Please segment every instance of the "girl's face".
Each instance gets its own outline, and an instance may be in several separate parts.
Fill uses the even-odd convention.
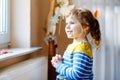
[[[81,23],[77,20],[75,16],[70,15],[70,17],[69,15],[66,19],[66,24],[65,31],[67,35],[68,38],[77,39],[81,39],[82,38],[83,30]]]

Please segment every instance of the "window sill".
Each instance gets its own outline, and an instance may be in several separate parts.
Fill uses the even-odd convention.
[[[30,48],[12,48],[7,50],[11,53],[9,53],[0,55],[0,61],[1,61],[13,58],[21,56],[28,54],[32,54],[31,53],[42,49],[42,47],[32,47]]]

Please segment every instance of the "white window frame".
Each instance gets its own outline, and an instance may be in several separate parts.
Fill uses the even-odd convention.
[[[2,30],[3,28],[0,28],[1,30],[0,30],[0,48],[3,48],[8,46],[10,42],[10,0],[0,0],[0,2],[2,2],[3,5],[1,5],[1,3],[0,3],[0,10],[2,10],[2,11],[0,11],[1,13],[0,13],[0,18],[1,20],[0,20],[2,24],[0,24],[0,27],[2,27],[5,26],[5,29],[4,30]],[[5,16],[3,16],[5,14]],[[2,16],[2,17],[1,17]],[[4,20],[4,21],[3,20]],[[3,21],[3,22],[2,21]]]

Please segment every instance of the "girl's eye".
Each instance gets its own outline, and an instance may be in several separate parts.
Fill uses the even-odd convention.
[[[70,22],[70,24],[76,24],[74,22]]]

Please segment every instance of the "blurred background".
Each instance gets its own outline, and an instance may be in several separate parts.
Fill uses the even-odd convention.
[[[120,34],[119,36],[120,32],[120,23],[119,25],[120,19],[120,0],[73,0],[73,1],[77,8],[78,7],[88,8],[93,11],[93,14],[97,8],[98,11],[99,9],[100,15],[100,17],[98,19],[100,23],[100,25],[102,36],[102,43],[101,50],[96,53],[94,50],[94,70],[95,80],[120,80],[120,75],[119,77],[120,71]]]
[[[6,12],[6,14],[1,14],[1,12],[0,12],[0,16],[5,15],[6,15],[3,19],[3,24],[7,24],[4,26],[0,26],[0,48],[23,48],[38,47],[42,47],[43,49],[39,51],[31,53],[33,54],[31,55],[26,55],[14,58],[10,57],[12,58],[10,60],[6,58],[6,60],[0,61],[0,79],[3,74],[3,79],[6,80],[47,80],[48,72],[48,68],[49,68],[48,64],[49,48],[48,43],[47,45],[45,41],[46,33],[46,25],[48,18],[48,14],[50,10],[50,1],[53,1],[51,0],[0,0],[0,3],[5,4],[1,2],[7,2],[7,7],[3,7],[3,12]],[[92,11],[93,14],[97,9],[99,11],[100,15],[98,19],[100,26],[101,31],[102,39],[101,49],[99,51],[95,51],[95,48],[93,44],[94,64],[94,69],[93,67],[94,75],[95,80],[120,80],[120,75],[119,77],[120,71],[120,30],[120,23],[119,25],[120,19],[120,0],[69,0],[76,6],[74,7],[82,8],[86,8]],[[59,29],[59,24],[56,25],[56,30],[55,37],[57,45],[56,52],[62,55],[64,52],[68,44],[72,41],[68,39],[64,30],[65,22],[64,24],[64,20],[60,25],[62,29]],[[2,10],[2,5],[0,5],[0,11]],[[19,70],[20,75],[15,74],[17,74]],[[1,23],[2,17],[1,16],[0,19],[1,17],[0,21]],[[92,45],[91,39],[89,39]],[[32,66],[30,68],[28,64]],[[27,71],[25,72],[23,74],[23,71]],[[4,20],[6,21],[8,22],[4,22]],[[59,31],[60,30],[60,33],[58,33]],[[32,58],[35,57],[35,59]],[[46,58],[41,58],[44,57]],[[24,62],[26,63],[21,63]],[[12,65],[7,65],[10,64]]]

